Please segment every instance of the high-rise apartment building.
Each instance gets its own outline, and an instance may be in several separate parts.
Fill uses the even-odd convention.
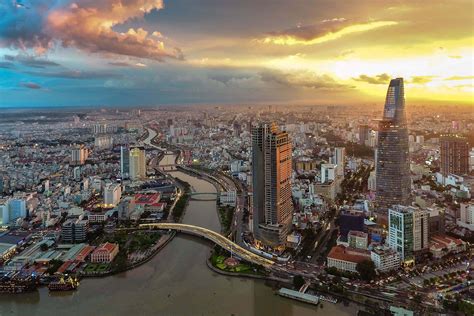
[[[261,244],[276,249],[280,249],[284,247],[291,226],[293,210],[291,191],[292,155],[292,146],[291,141],[287,132],[280,131],[275,124],[261,124],[252,129],[252,161],[253,183],[253,227],[254,237],[257,244]]]
[[[144,147],[132,147],[129,152],[129,175],[130,179],[134,180],[138,180],[146,178],[146,156]]]
[[[469,144],[467,138],[459,135],[453,134],[447,135],[442,135],[440,139],[441,170],[442,176],[447,176],[448,174],[463,175],[469,173]]]
[[[88,156],[88,149],[86,148],[82,145],[79,146],[74,148],[73,148],[71,152],[71,165],[83,165]]]
[[[420,252],[429,248],[429,213],[426,211],[415,207],[398,205],[394,205],[389,209],[388,220],[389,231],[387,239],[389,246],[400,254],[402,261],[406,262],[414,261],[415,253]]]
[[[345,159],[345,152],[346,152],[344,147],[337,147],[334,149],[333,162],[335,165],[336,163],[336,172],[337,176],[342,177],[344,177]]]
[[[409,154],[408,135],[405,110],[404,87],[402,78],[398,78],[390,81],[385,103],[383,119],[379,123],[377,151],[376,154],[376,201],[378,210],[385,210],[392,205],[399,204],[405,205],[409,203],[411,184],[409,162]]]
[[[14,221],[19,218],[23,218],[27,217],[28,213],[26,205],[26,201],[23,199],[13,198],[15,199],[10,199],[8,203],[9,207],[9,217],[10,221]]]
[[[474,203],[461,203],[460,208],[460,216],[457,220],[457,224],[462,227],[468,228],[469,230],[474,231]]]
[[[364,145],[365,145],[367,140],[369,139],[369,135],[370,129],[368,125],[367,124],[363,124],[359,126],[359,144]]]
[[[335,179],[337,174],[337,165],[333,164],[321,164],[321,183],[325,183],[336,180]]]

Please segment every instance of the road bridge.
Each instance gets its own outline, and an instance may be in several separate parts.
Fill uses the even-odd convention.
[[[172,230],[184,233],[203,237],[209,240],[230,252],[235,256],[249,262],[261,265],[268,268],[272,266],[274,262],[251,252],[238,245],[222,235],[214,231],[201,227],[187,224],[173,223],[145,223],[138,226],[143,229],[153,229]]]

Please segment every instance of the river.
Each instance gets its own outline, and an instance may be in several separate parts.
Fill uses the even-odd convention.
[[[265,285],[263,281],[222,276],[215,273],[208,268],[205,262],[209,254],[211,244],[195,237],[178,235],[150,261],[133,270],[113,276],[97,279],[84,279],[77,291],[69,293],[49,293],[46,288],[41,288],[37,292],[18,295],[0,295],[0,316],[9,315],[28,315],[49,316],[54,315],[79,316],[98,315],[102,316],[141,315],[262,315],[276,316],[281,315],[326,315],[354,315],[357,310],[353,307],[345,307],[340,304],[323,303],[323,308],[302,303],[277,296],[270,287]],[[219,225],[215,202],[211,201],[193,201],[189,203],[183,222],[219,231]],[[173,172],[172,175],[190,183],[197,192],[215,192],[214,186],[207,181],[179,172]],[[174,157],[167,154],[161,163],[167,164],[173,161]]]

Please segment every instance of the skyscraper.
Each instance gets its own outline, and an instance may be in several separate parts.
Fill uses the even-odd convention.
[[[138,180],[143,179],[146,177],[146,158],[145,151],[144,147],[135,147],[130,149],[129,154],[129,173],[130,179],[134,180]]]
[[[121,146],[120,149],[120,161],[121,175],[123,179],[125,179],[129,177],[130,167],[130,157],[129,148],[125,146]]]
[[[279,131],[275,124],[262,124],[252,129],[252,160],[253,182],[253,229],[256,242],[275,249],[279,249],[284,248],[287,236],[291,227],[293,209],[291,193],[292,151],[292,146],[291,141],[287,132]]]
[[[411,185],[409,162],[409,156],[408,135],[405,111],[405,104],[403,78],[391,79],[386,97],[383,119],[379,121],[378,129],[378,142],[376,156],[376,200],[378,209],[385,210],[392,205],[399,204],[405,205],[409,202]]]
[[[467,138],[459,135],[451,134],[446,135],[442,135],[440,139],[441,168],[441,172],[445,177],[449,174],[463,175],[469,173],[469,144]]]

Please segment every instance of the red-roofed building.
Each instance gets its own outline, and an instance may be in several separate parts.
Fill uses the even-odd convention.
[[[69,267],[74,262],[70,260],[69,260],[65,262],[58,268],[57,273],[59,273],[63,274]]]
[[[94,250],[94,251],[91,255],[91,262],[99,263],[104,262],[110,263],[115,257],[118,253],[119,252],[119,248],[118,244],[111,243],[105,242],[107,243],[102,244]]]
[[[342,245],[337,245],[332,248],[327,257],[327,267],[334,267],[339,270],[353,272],[357,272],[356,269],[357,264],[366,260],[371,260],[371,255],[369,251],[365,250],[346,247]]]
[[[430,251],[435,258],[440,258],[444,256],[449,253],[458,253],[466,250],[466,243],[460,239],[455,238],[447,235],[435,235],[430,238]]]
[[[143,209],[143,211],[147,211],[152,213],[157,212],[162,212],[164,209],[163,203],[159,203],[161,198],[161,194],[159,193],[152,193],[150,194],[136,194],[134,198],[135,200],[135,206]]]
[[[95,248],[94,246],[85,246],[85,247],[81,249],[81,250],[76,256],[75,260],[80,262],[84,262],[86,259],[92,252]]]

